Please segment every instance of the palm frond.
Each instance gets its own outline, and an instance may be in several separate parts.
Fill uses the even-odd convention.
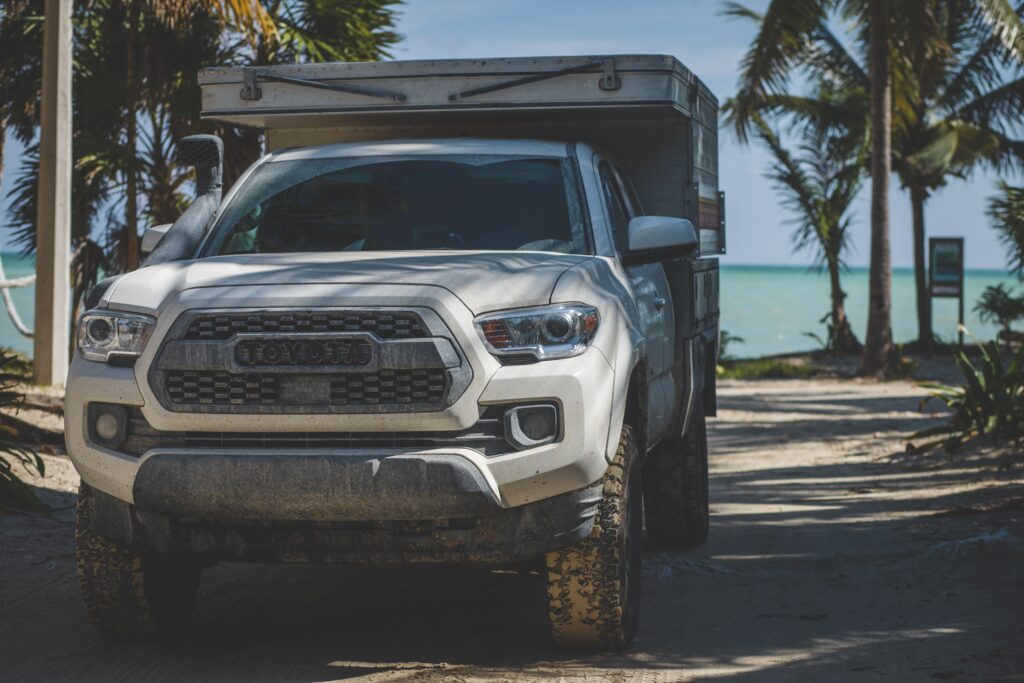
[[[952,111],[983,94],[1001,82],[1005,55],[1003,44],[999,37],[986,31],[976,38],[973,51],[958,63],[939,93],[937,101],[943,103],[946,110]],[[985,27],[982,20],[971,21],[972,34],[978,34]],[[1020,2],[1015,10],[1018,17],[1024,16],[1024,2]]]
[[[1021,119],[1021,113],[1024,109],[1024,77],[1020,77],[1001,85],[975,98],[969,102],[959,107],[953,112],[952,116],[977,123],[981,125],[992,125],[997,123],[1001,120],[1010,122],[1014,125],[1020,125]]]
[[[1024,62],[1024,21],[1008,0],[974,0],[984,20],[992,34],[998,39],[1010,55],[1020,62]]]
[[[998,194],[990,199],[986,213],[992,221],[999,234],[1001,242],[1006,246],[1008,267],[1020,278],[1024,278],[1024,187],[1012,186],[1001,180],[998,185]]]
[[[830,79],[842,87],[867,89],[869,84],[868,76],[865,70],[851,54],[835,34],[829,29],[827,24],[823,23],[811,31],[812,47],[807,57],[807,64],[813,75],[819,79]]]
[[[793,69],[809,56],[814,47],[810,36],[825,25],[829,11],[836,5],[835,0],[793,0],[788,2],[772,2],[760,20],[758,32],[749,50],[742,60],[739,86],[730,115],[730,121],[740,139],[745,141],[754,123],[753,119],[765,96],[783,91]]]

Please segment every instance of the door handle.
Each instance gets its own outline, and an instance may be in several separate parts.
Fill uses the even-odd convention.
[[[657,296],[653,299],[653,303],[655,310],[659,311],[663,310],[667,302],[664,297]]]

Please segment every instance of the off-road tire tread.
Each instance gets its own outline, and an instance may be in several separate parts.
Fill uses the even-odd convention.
[[[684,438],[665,440],[649,454],[644,467],[644,498],[647,539],[651,547],[663,549],[695,547],[702,545],[707,541],[709,530],[707,491],[707,444],[706,421],[702,405],[699,401],[694,407],[693,423]]]
[[[636,446],[631,428],[624,425],[616,454],[603,479],[603,495],[591,534],[584,540],[570,547],[546,554],[549,620],[554,640],[557,646],[586,649],[617,649],[627,647],[635,633],[636,619],[625,613],[619,566],[623,549],[619,542],[626,511],[627,468],[637,460]],[[639,468],[635,467],[630,476],[640,476]]]
[[[192,605],[166,614],[154,606],[153,593],[167,588],[158,584],[146,567],[146,559],[140,553],[102,537],[92,529],[93,495],[89,486],[82,484],[79,493],[75,533],[77,570],[82,598],[89,619],[102,634],[115,639],[136,640],[171,634],[179,630],[186,624]],[[198,585],[198,566],[186,567],[180,569],[183,575],[176,577],[178,588],[193,592],[192,601]]]

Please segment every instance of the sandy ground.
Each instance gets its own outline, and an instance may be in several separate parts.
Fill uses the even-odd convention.
[[[645,559],[642,622],[634,647],[625,653],[598,656],[555,651],[547,642],[542,580],[536,572],[451,568],[220,565],[205,572],[193,630],[174,642],[107,644],[90,629],[80,604],[73,564],[72,523],[77,478],[64,457],[47,455],[49,477],[39,484],[46,501],[57,510],[52,520],[26,515],[0,516],[0,681],[85,679],[89,680],[618,681],[654,682],[704,680],[743,681],[1024,681],[1024,471],[1019,454],[976,447],[959,456],[903,454],[903,437],[929,422],[917,409],[922,390],[903,382],[881,384],[821,379],[723,383],[720,417],[712,421],[713,521],[710,543],[695,551],[651,555]]]

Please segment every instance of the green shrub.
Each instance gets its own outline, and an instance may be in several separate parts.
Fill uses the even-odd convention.
[[[946,438],[947,446],[954,447],[970,438],[980,435],[988,436],[997,444],[1003,440],[1019,444],[1024,438],[1024,347],[1020,348],[1007,366],[1003,361],[995,341],[979,346],[981,355],[979,364],[972,363],[962,347],[954,352],[954,359],[964,379],[964,385],[957,387],[935,383],[920,385],[930,390],[931,397],[942,401],[954,411],[945,424],[920,431],[911,438],[941,436]]]
[[[745,343],[745,339],[739,336],[733,335],[723,328],[720,333],[719,346],[719,362],[724,362],[734,360],[728,349],[736,344]]]
[[[42,477],[45,473],[44,464],[40,456],[19,443],[17,429],[5,413],[0,413],[0,510],[15,508],[43,512],[48,511],[31,488],[19,479],[17,469],[21,468],[28,472],[34,470]],[[17,389],[20,379],[19,375],[10,371],[17,361],[13,355],[4,351],[0,351],[0,408],[9,408],[19,406],[24,397]]]
[[[1004,336],[1008,337],[1014,322],[1024,318],[1024,296],[1015,296],[1014,291],[1006,288],[1001,283],[986,288],[974,307],[974,311],[978,314],[979,320],[995,324],[999,326]]]
[[[729,362],[718,367],[718,377],[725,379],[767,379],[800,378],[810,377],[818,373],[820,369],[814,365],[789,363],[784,360],[775,358],[762,358],[756,359]]]

